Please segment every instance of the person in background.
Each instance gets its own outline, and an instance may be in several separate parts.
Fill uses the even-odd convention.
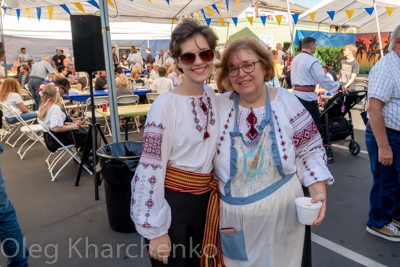
[[[217,145],[219,124],[217,116],[218,110],[215,94],[211,88],[205,88],[204,83],[211,72],[217,37],[212,29],[207,26],[201,25],[196,20],[186,19],[175,27],[171,35],[170,47],[171,55],[185,74],[185,78],[181,84],[171,91],[160,95],[152,105],[147,115],[143,139],[143,150],[132,183],[131,217],[139,234],[148,240],[152,266],[192,267],[201,266],[200,254],[204,251],[203,261],[214,261],[219,266],[223,266],[218,239],[218,211],[219,205],[217,191],[218,186],[212,175],[213,166],[212,159]],[[218,254],[213,260],[213,252],[209,252],[216,246]],[[165,67],[159,72],[166,72]],[[208,250],[200,244],[207,245]],[[156,148],[151,153],[151,147]]]
[[[67,78],[68,72],[67,68],[63,65],[61,65],[57,67],[57,70],[61,77],[63,78]]]
[[[337,76],[338,76],[336,72],[332,69],[332,66],[327,64],[326,66],[328,67],[328,71],[332,76],[334,80],[335,81],[337,81],[338,80]]]
[[[343,51],[343,55],[347,58],[340,61],[340,81],[344,87],[348,88],[349,90],[354,91],[355,89],[355,80],[358,74],[359,74],[360,66],[358,62],[355,58],[355,57],[357,53],[357,47],[354,45],[346,45]]]
[[[79,78],[79,80],[77,82],[77,90],[82,91],[87,88],[89,91],[89,78],[87,73],[85,72],[78,72],[77,74]]]
[[[39,88],[43,83],[44,85],[45,78],[49,75],[50,79],[53,76],[57,77],[61,77],[60,74],[56,73],[50,64],[50,59],[47,55],[43,55],[41,61],[34,64],[33,65],[31,69],[29,85],[31,92],[36,104],[36,109],[38,109],[41,101],[41,98],[39,94]],[[61,54],[58,49],[58,54],[62,55]],[[55,61],[58,61],[57,57]],[[59,64],[60,67],[63,64]]]
[[[119,62],[118,57],[116,53],[116,48],[114,47],[112,47],[112,54],[113,58],[114,68],[115,70],[118,66],[119,68]]]
[[[166,93],[164,92],[168,92],[174,89],[174,84],[172,80],[166,77],[167,71],[165,67],[160,67],[159,72],[159,77],[153,81],[153,91],[159,94]]]
[[[121,67],[117,67],[115,70],[115,73],[116,77],[123,75],[121,76],[125,76],[125,75]]]
[[[15,210],[11,202],[8,198],[6,190],[5,182],[2,175],[0,166],[0,226],[0,238],[2,246],[2,251],[4,256],[8,258],[7,266],[24,267],[28,267],[28,257],[29,253],[25,245],[26,245],[24,239],[20,226],[18,222]],[[0,144],[0,155],[3,151],[3,148]]]
[[[129,65],[127,60],[127,56],[124,52],[124,55],[123,53],[119,63],[119,66],[124,69],[129,69]]]
[[[134,95],[133,91],[132,90],[129,86],[129,79],[125,76],[120,75],[115,78],[116,89],[116,93],[117,97],[127,95]]]
[[[1,102],[10,106],[18,113],[23,120],[28,120],[32,119],[37,118],[37,112],[33,112],[26,107],[23,102],[23,98],[20,86],[18,82],[13,78],[6,78],[3,83],[0,90],[0,102]],[[15,118],[11,112],[7,110],[3,110],[3,114],[6,119],[7,123],[14,124],[19,122],[17,118]]]
[[[63,65],[66,67],[71,64],[72,65],[74,64],[72,63],[70,54],[66,54],[65,57],[66,57],[63,62]]]
[[[389,46],[389,53],[374,65],[369,74],[368,98],[369,102],[368,108],[369,120],[365,134],[366,143],[369,156],[373,181],[369,199],[370,203],[369,218],[366,230],[371,234],[393,242],[400,242],[400,119],[400,25],[398,25],[393,32]]]
[[[142,68],[139,66],[137,66],[132,70],[130,80],[136,84],[137,85],[144,86],[145,84],[145,83],[141,78],[140,80],[140,76],[142,72]]]
[[[6,75],[5,71],[5,67],[2,64],[4,63],[1,63],[0,66],[0,79],[4,79]],[[2,62],[4,61],[5,55],[5,50],[1,49],[0,50],[0,62]]]
[[[21,87],[21,88],[25,88],[25,84],[29,84],[29,78],[30,73],[28,65],[25,64],[20,66],[20,71],[16,77],[17,78],[19,83]]]
[[[153,64],[155,60],[152,53],[150,48],[146,48],[146,55],[147,53],[145,61],[147,64],[151,63],[149,64]]]
[[[154,80],[153,81],[159,77],[159,73],[158,73],[160,66],[158,63],[154,63],[153,65],[153,69],[150,73],[150,79]]]
[[[19,53],[16,60],[20,61],[21,65],[26,64],[28,64],[29,60],[32,60],[32,57],[28,54],[26,52],[26,47],[25,49],[24,47],[20,49],[21,53]]]
[[[71,87],[70,82],[65,78],[57,78],[54,82],[54,84],[58,86],[58,93],[59,93],[61,97],[69,92],[69,91]],[[61,108],[63,113],[65,113],[66,117],[64,121],[65,122],[73,122],[82,121],[82,117],[79,117],[79,113],[76,107],[72,111],[72,115],[70,116],[68,115],[63,106]]]
[[[127,60],[130,64],[130,67],[132,71],[136,66],[138,66],[142,69],[143,64],[143,60],[141,55],[140,55],[137,50],[133,45],[131,48],[131,52],[128,57]]]
[[[284,61],[282,57],[285,53],[282,49],[283,49],[283,47],[281,43],[277,43],[276,48],[276,52],[275,52],[277,55],[277,61],[282,65],[284,65]]]
[[[278,60],[277,61],[278,54],[277,56],[276,50],[272,50],[272,53],[274,61],[274,79],[270,81],[266,82],[266,85],[273,87],[277,87],[281,86],[281,81],[280,83],[279,77],[281,77],[283,73],[283,70],[284,66],[280,64]]]
[[[99,77],[96,79],[95,84],[95,90],[103,90],[108,89],[107,82],[107,78],[106,71],[101,69]]]
[[[182,83],[182,79],[181,74],[182,74],[178,68],[177,68],[175,64],[174,66],[170,66],[172,67],[174,71],[168,75],[168,78],[171,79],[174,85],[180,85]]]
[[[54,69],[55,68],[59,67],[59,66],[63,65],[65,57],[62,53],[60,49],[56,49],[56,55],[54,55],[52,61]]]
[[[174,70],[174,66],[170,66],[167,70],[167,77],[172,73],[173,73],[175,69]]]
[[[161,68],[161,66],[165,66],[166,58],[167,54],[166,54],[164,49],[161,49],[159,55],[158,54],[155,58],[155,63],[157,63]]]
[[[225,50],[219,67],[220,71],[217,80],[218,87],[231,91],[218,96],[220,126],[219,141],[214,159],[214,174],[219,180],[221,202],[220,221],[221,241],[224,246],[224,263],[230,267],[279,266],[301,266],[305,227],[298,221],[295,204],[295,198],[303,196],[302,184],[310,189],[313,204],[322,201],[322,208],[312,225],[317,226],[324,220],[326,209],[326,185],[334,182],[333,177],[325,163],[326,156],[321,137],[311,116],[295,96],[285,89],[266,86],[265,82],[274,78],[274,64],[271,52],[267,51],[258,41],[248,38],[234,40]]]
[[[312,56],[316,52],[317,43],[316,39],[310,36],[306,36],[302,42],[302,51],[293,60],[291,66],[291,78],[293,85],[293,92],[311,115],[320,131],[323,129],[320,120],[320,115],[317,101],[318,97],[315,91],[316,84],[320,84],[328,93],[332,93],[336,91],[343,92],[341,91],[347,92],[347,88],[344,87],[338,82],[331,81],[329,77],[326,76],[318,59]]]
[[[146,66],[146,70],[144,72],[144,78],[149,79],[150,79],[150,75],[152,71],[152,65],[151,63],[147,63]]]
[[[321,67],[323,68],[325,74],[333,81],[334,81],[334,78],[329,71],[329,66],[325,65]]]

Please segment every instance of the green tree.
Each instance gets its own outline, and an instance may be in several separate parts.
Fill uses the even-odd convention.
[[[317,47],[316,52],[314,55],[319,61],[321,65],[328,65],[332,66],[333,70],[338,71],[340,67],[340,62],[343,57],[343,51],[344,47],[337,47],[328,46],[324,47]]]

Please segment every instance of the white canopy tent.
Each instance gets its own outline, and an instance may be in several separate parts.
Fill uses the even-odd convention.
[[[374,7],[374,0],[323,0],[318,4],[305,12],[299,16],[299,21],[307,22],[311,22],[310,13],[316,12],[314,23],[329,25],[346,25],[358,27],[358,32],[363,33],[369,33],[378,31],[375,14],[374,13],[377,12],[379,22],[380,30],[384,32],[393,31],[396,26],[400,24],[400,8],[395,8],[390,16],[389,16],[385,7],[400,7],[400,1],[396,0],[376,0],[376,7],[373,14],[369,15],[364,8],[369,8]],[[345,10],[355,10],[350,21],[345,11]],[[334,19],[332,21],[327,11],[335,11]]]
[[[218,4],[221,0],[137,0],[133,1],[129,0],[109,0],[115,5],[115,9],[110,5],[108,5],[109,22],[131,22],[172,23],[173,18],[185,17],[192,14],[197,11],[199,12],[199,18],[204,21],[201,11],[203,8],[207,18],[212,18],[211,14],[204,9],[215,4],[218,8]],[[80,3],[86,14],[99,14],[99,9],[93,5],[89,3],[91,1],[67,0],[58,1],[50,0],[6,0],[4,6],[7,7],[7,14],[16,15],[16,9],[20,9],[21,17],[27,17],[26,8],[30,8],[30,15],[31,19],[37,19],[37,8],[41,6],[41,17],[47,19],[49,18],[48,6],[53,6],[53,19],[64,20],[69,20],[69,14],[60,5],[65,5],[72,14],[83,14],[74,3]],[[213,12],[216,17],[228,18],[237,17],[247,8],[252,5],[252,1],[248,0],[239,0],[239,10],[235,0],[222,0],[220,15],[212,8]],[[218,20],[211,21],[219,24]],[[99,0],[93,2],[99,3]]]

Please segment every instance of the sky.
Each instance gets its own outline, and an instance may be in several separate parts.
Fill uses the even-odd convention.
[[[322,1],[320,0],[291,0],[291,1],[306,7],[309,7],[310,8],[314,6],[320,2]]]

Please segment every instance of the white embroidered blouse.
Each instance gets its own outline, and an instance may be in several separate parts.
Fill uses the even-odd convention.
[[[318,181],[327,181],[328,185],[333,183],[334,179],[326,164],[326,156],[321,137],[315,124],[310,115],[299,101],[294,95],[283,88],[277,88],[277,93],[271,104],[272,113],[276,136],[284,174],[290,174],[296,172],[302,184],[306,187]],[[214,159],[214,174],[219,180],[220,193],[224,194],[224,187],[230,176],[230,154],[231,142],[229,133],[234,130],[235,112],[234,102],[230,99],[231,91],[218,97],[220,113],[220,131],[219,135],[217,153]],[[250,125],[245,121],[252,109],[239,106],[238,121],[238,127],[243,136],[246,141],[251,141],[251,135],[249,135]],[[265,116],[265,106],[258,108],[252,110],[257,118],[256,130]]]
[[[219,126],[217,118],[218,111],[215,94],[211,88],[205,87],[204,93],[200,96],[186,96],[168,92],[161,95],[156,99],[148,113],[144,131],[141,157],[132,182],[131,217],[139,234],[148,239],[153,239],[167,233],[171,223],[171,209],[164,197],[164,180],[167,166],[198,173],[210,173],[213,169],[212,160],[216,149]],[[204,139],[206,130],[210,136]]]

